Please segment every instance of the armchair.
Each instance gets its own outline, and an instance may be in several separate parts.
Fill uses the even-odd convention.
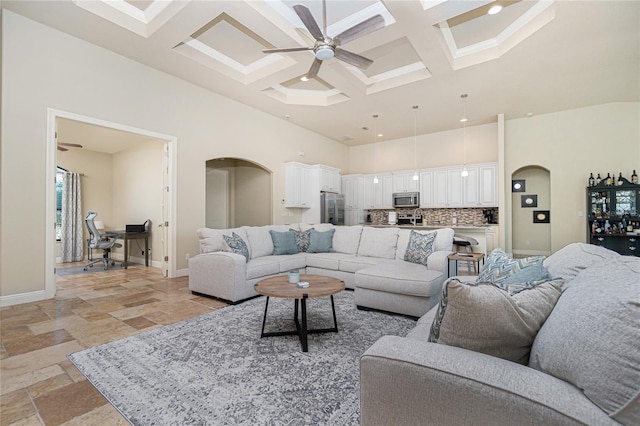
[[[109,256],[112,248],[117,247],[122,247],[122,245],[113,240],[104,239],[97,228],[94,219],[98,214],[94,211],[89,211],[85,219],[86,224],[90,235],[90,240],[89,247],[92,249],[103,249],[103,256],[90,262],[89,264],[85,265],[83,269],[86,271],[90,267],[99,262],[102,262],[105,270],[108,269],[108,264],[115,265],[116,260]],[[124,266],[124,262],[120,262],[122,267]]]

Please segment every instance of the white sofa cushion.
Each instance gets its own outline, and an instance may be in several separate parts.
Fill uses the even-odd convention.
[[[258,260],[274,261],[278,263],[279,267],[279,272],[287,272],[287,271],[304,269],[307,263],[306,258],[307,257],[305,253],[296,253],[298,254],[284,255],[276,255],[266,256]]]
[[[395,293],[425,297],[429,297],[440,294],[445,277],[440,271],[428,270],[425,266],[398,260],[384,262],[368,268],[361,269],[355,273],[355,284],[356,288],[363,288],[382,292]]]
[[[353,226],[336,226],[333,238],[333,250],[336,252],[355,255],[357,253],[363,228],[361,225],[355,225]]]
[[[396,251],[398,239],[399,228],[381,228],[365,227],[362,232],[360,240],[360,244],[358,250],[358,256],[366,256],[390,259],[394,259],[396,255]]]
[[[353,273],[359,270],[380,264],[385,262],[389,262],[390,260],[371,257],[361,256],[347,256],[340,259],[339,270]]]
[[[253,259],[247,262],[246,272],[246,276],[247,280],[278,274],[280,271],[280,266],[278,260],[261,258],[259,259]]]
[[[274,225],[270,226],[253,226],[245,228],[250,247],[251,259],[254,259],[265,256],[272,255],[274,251],[273,241],[269,231],[272,230],[279,232],[284,232],[289,230],[289,225]]]
[[[330,270],[339,270],[339,262],[345,255],[341,253],[315,253],[310,255],[307,255],[306,259],[308,267],[313,267],[325,269]]]
[[[306,231],[312,228],[319,232],[324,232],[334,228],[334,225],[329,223],[311,224],[300,223],[299,225],[300,231]]]
[[[241,237],[249,249],[250,254],[251,251],[246,231],[246,227],[240,227],[242,228],[222,229],[201,228],[197,230],[200,246],[200,253],[207,253],[219,251],[230,251],[228,244],[224,241],[224,236],[231,236],[234,232]]]

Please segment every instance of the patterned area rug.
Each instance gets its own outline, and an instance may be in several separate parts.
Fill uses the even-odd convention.
[[[404,317],[375,312],[356,310],[353,301],[353,291],[343,291],[335,296],[339,333],[309,334],[309,351],[303,354],[297,336],[286,336],[259,338],[266,299],[261,297],[171,325],[69,355],[70,359],[91,382],[133,425],[265,425],[269,424],[298,425],[357,425],[359,421],[359,356],[382,335],[404,335],[415,326],[415,321]],[[271,298],[265,331],[293,330],[293,300]],[[330,298],[308,299],[307,307],[309,328],[327,328],[333,325]]]

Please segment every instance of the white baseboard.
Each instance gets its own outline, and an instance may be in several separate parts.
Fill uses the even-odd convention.
[[[182,269],[176,270],[176,276],[174,277],[178,277],[189,276],[189,270],[188,268],[186,269]]]
[[[45,291],[41,290],[42,291],[37,291],[25,293],[4,296],[0,296],[0,307],[10,306],[19,304],[39,301],[47,299]]]

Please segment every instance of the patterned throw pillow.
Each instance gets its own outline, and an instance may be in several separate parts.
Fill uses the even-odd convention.
[[[246,244],[242,238],[237,234],[233,231],[232,236],[223,235],[224,239],[229,246],[232,252],[242,255],[246,258],[247,263],[250,257],[248,248]]]
[[[426,234],[422,234],[412,230],[410,234],[409,242],[405,253],[404,260],[410,262],[420,264],[427,266],[427,261],[429,256],[433,251],[433,246],[437,233],[438,232],[431,232]]]
[[[550,314],[561,294],[562,279],[550,280],[524,284],[518,289],[504,290],[491,283],[464,282],[452,277],[444,285],[438,312],[432,324],[428,341],[463,348],[527,365],[532,345],[540,328]]]
[[[490,283],[497,284],[508,278],[523,269],[531,265],[542,264],[545,256],[538,256],[518,259],[514,259],[509,255],[499,248],[497,248],[490,253],[476,281],[478,283]]]
[[[309,246],[311,230],[315,228],[311,228],[305,231],[298,231],[291,228],[290,229],[294,234],[295,241],[298,248],[299,252],[307,252]]]

